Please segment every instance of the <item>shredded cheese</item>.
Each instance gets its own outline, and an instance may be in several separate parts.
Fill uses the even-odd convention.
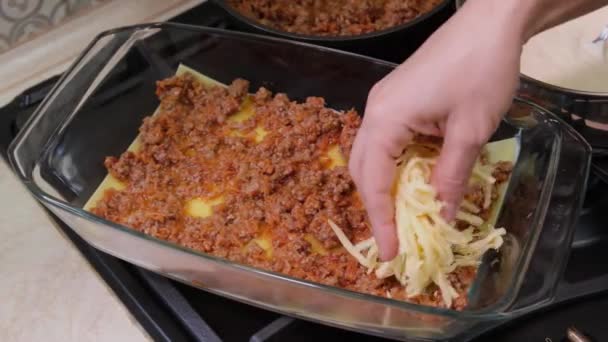
[[[411,145],[398,160],[398,175],[395,194],[395,220],[399,245],[398,255],[390,262],[380,262],[378,258],[378,248],[373,237],[353,245],[341,229],[329,219],[329,224],[344,247],[358,262],[379,278],[395,277],[405,288],[407,296],[411,297],[422,294],[432,283],[439,287],[445,306],[451,307],[453,301],[458,295],[447,276],[459,266],[478,266],[484,253],[490,249],[498,249],[503,243],[503,237],[507,232],[502,228],[497,229],[490,225],[482,227],[484,220],[477,215],[482,210],[471,202],[465,201],[457,213],[457,219],[469,223],[469,227],[462,231],[455,228],[453,223],[446,222],[441,215],[442,203],[437,200],[436,191],[430,184],[431,173],[439,151],[435,145]],[[483,209],[488,209],[491,203],[495,180],[487,168],[478,162],[473,169],[471,184],[479,183],[484,191]]]

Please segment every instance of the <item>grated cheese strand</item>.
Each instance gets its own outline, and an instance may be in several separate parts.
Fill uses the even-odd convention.
[[[357,250],[344,233],[330,218],[328,222],[330,226],[336,235],[343,246],[352,256],[356,258],[359,263],[366,267],[369,267],[369,264],[366,258]]]
[[[462,208],[471,213],[476,214],[480,213],[481,209],[473,203],[468,200],[464,199],[462,202]]]

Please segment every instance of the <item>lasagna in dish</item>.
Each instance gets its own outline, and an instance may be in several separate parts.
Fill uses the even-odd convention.
[[[290,100],[287,95],[261,88],[250,94],[249,82],[240,78],[225,86],[182,66],[174,77],[159,81],[155,90],[161,104],[156,112],[143,120],[138,136],[128,150],[119,156],[108,156],[104,162],[108,175],[84,208],[101,217],[158,238],[204,253],[313,282],[334,286],[354,291],[427,305],[463,309],[467,302],[467,291],[475,277],[480,249],[471,250],[467,245],[476,243],[484,248],[497,248],[501,233],[488,223],[493,220],[501,201],[501,192],[509,178],[512,141],[500,142],[490,147],[480,158],[464,203],[456,222],[449,226],[436,220],[437,206],[426,182],[440,141],[423,138],[405,152],[399,167],[408,187],[397,188],[396,202],[417,199],[424,207],[422,212],[407,205],[398,211],[397,220],[421,216],[425,229],[444,229],[445,241],[420,244],[417,258],[400,254],[404,262],[378,263],[374,254],[374,243],[364,207],[347,169],[347,161],[361,118],[355,110],[339,112],[327,107],[323,97],[309,97],[301,103]],[[412,276],[414,263],[444,262],[431,269],[420,266],[420,271],[429,273],[416,281],[416,289],[406,284]],[[430,240],[419,232],[409,238]],[[400,240],[402,247],[407,236],[402,234]],[[431,253],[444,254],[432,260]]]

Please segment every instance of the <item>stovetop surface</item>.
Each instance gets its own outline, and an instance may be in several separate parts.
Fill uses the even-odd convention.
[[[81,239],[56,217],[49,213],[75,245],[104,279],[140,323],[155,340],[238,341],[306,341],[317,340],[385,341],[382,339],[292,318],[220,297],[171,280],[134,266],[95,249]],[[591,177],[584,210],[579,221],[568,266],[564,275],[563,285],[558,292],[558,299],[564,299],[563,303],[545,310],[490,329],[488,333],[479,337],[474,341],[564,341],[567,327],[574,326],[593,337],[594,341],[608,341],[608,329],[605,313],[608,309],[608,292],[598,293],[608,288],[608,230],[605,226],[608,217],[608,184],[597,177]],[[56,76],[30,89],[0,110],[0,152],[6,159],[6,148],[16,133],[57,79]],[[222,10],[210,2],[206,2],[171,20],[176,22],[233,29]],[[597,294],[578,298],[566,299],[588,293]]]

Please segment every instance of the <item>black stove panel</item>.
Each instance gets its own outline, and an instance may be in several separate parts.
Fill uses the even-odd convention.
[[[155,340],[166,341],[194,340],[199,341],[308,341],[315,340],[386,341],[382,339],[291,318],[226,299],[171,280],[134,266],[95,249],[80,238],[56,217],[49,214],[114,291],[134,316]],[[488,333],[475,340],[480,341],[564,341],[567,327],[574,325],[581,331],[593,334],[594,341],[608,341],[608,330],[604,313],[608,308],[608,294],[577,298],[582,295],[608,290],[608,229],[604,226],[608,219],[608,184],[598,177],[591,177],[584,210],[579,221],[568,267],[558,297],[564,304],[506,323],[499,327],[487,326]],[[54,77],[28,90],[0,110],[0,153],[6,160],[6,150],[10,142],[59,77]],[[234,29],[223,10],[208,1],[170,20],[175,22]],[[595,169],[604,170],[603,165],[608,163],[598,158]]]

